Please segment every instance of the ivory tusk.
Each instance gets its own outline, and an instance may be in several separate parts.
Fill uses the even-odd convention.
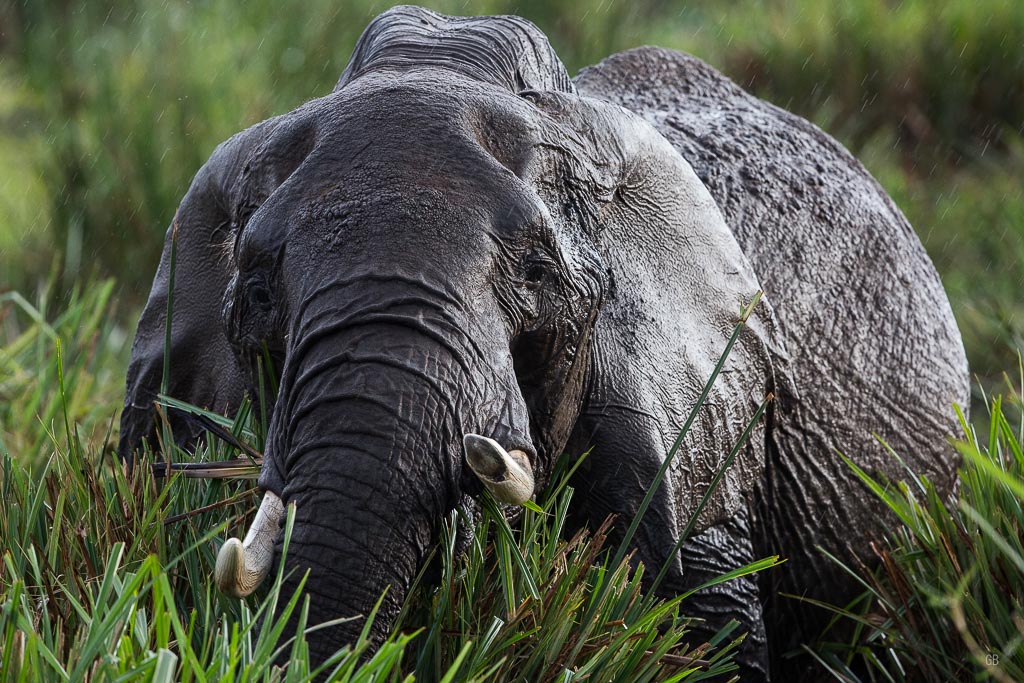
[[[497,501],[512,505],[519,505],[530,499],[534,491],[534,479],[532,469],[527,454],[520,450],[507,451],[492,439],[474,434],[466,434],[463,439],[468,465],[481,480]]]
[[[268,574],[273,561],[275,542],[279,533],[279,522],[285,507],[280,498],[271,491],[267,491],[243,543],[236,538],[229,539],[221,548],[218,554],[215,569],[215,581],[221,591],[231,596],[239,598],[249,596]]]

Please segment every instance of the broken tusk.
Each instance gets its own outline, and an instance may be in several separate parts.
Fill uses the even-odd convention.
[[[279,522],[284,509],[281,499],[271,491],[267,491],[243,543],[236,538],[229,539],[221,548],[218,554],[215,569],[215,581],[221,591],[234,597],[245,597],[252,593],[269,572],[273,559],[275,542],[279,533]]]
[[[493,439],[474,434],[466,434],[463,439],[468,465],[481,480],[497,501],[512,505],[519,505],[530,499],[534,490],[534,479],[531,465],[527,454],[519,449],[508,452]]]

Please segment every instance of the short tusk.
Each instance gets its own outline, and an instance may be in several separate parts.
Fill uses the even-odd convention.
[[[530,499],[534,491],[534,479],[531,465],[527,454],[520,450],[507,451],[492,439],[474,434],[467,434],[463,437],[468,465],[481,480],[497,501],[512,505],[519,505]]]
[[[243,543],[236,538],[229,539],[221,548],[218,554],[215,569],[215,581],[221,591],[231,596],[241,598],[250,595],[268,574],[273,561],[274,545],[279,533],[279,522],[284,509],[281,499],[271,491],[267,491]]]

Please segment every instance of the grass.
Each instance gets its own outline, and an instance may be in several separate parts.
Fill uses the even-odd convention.
[[[109,300],[112,282],[83,288],[62,310],[43,310],[10,292],[0,300],[4,388],[0,515],[0,668],[9,680],[223,680],[267,680],[279,652],[295,653],[281,680],[306,680],[311,674],[303,639],[286,641],[279,632],[290,614],[306,608],[298,597],[280,594],[280,578],[249,602],[227,599],[210,586],[217,539],[246,526],[259,497],[249,484],[176,478],[161,484],[142,469],[126,472],[112,455],[111,416],[120,397],[120,369],[125,343]],[[564,468],[536,509],[524,508],[512,527],[498,508],[486,505],[463,554],[456,551],[457,513],[447,519],[434,560],[440,568],[440,582],[421,581],[411,592],[395,634],[372,656],[365,638],[327,665],[333,680],[535,680],[696,680],[729,673],[738,634],[724,630],[720,638],[696,648],[687,643],[686,598],[660,600],[640,589],[643,568],[631,573],[628,554],[606,545],[608,525],[588,532],[564,533],[572,495]],[[989,431],[980,435],[964,421],[968,438],[957,446],[965,458],[957,500],[940,499],[928,481],[908,471],[904,482],[876,482],[857,470],[869,490],[894,512],[899,524],[882,531],[874,551],[877,570],[864,565],[846,567],[866,588],[851,606],[821,606],[857,626],[852,642],[824,634],[814,651],[823,665],[841,680],[962,680],[979,676],[1012,681],[1024,677],[1024,544],[1024,446],[1024,410],[1013,385],[1007,399],[987,399]],[[252,448],[262,447],[263,418],[245,405],[236,420],[219,422]],[[240,455],[232,444],[213,438],[188,457],[218,461]],[[721,580],[774,566],[775,557],[726,574]],[[262,630],[260,609],[273,613]]]
[[[985,680],[1024,681],[1024,427],[1019,396],[1011,384],[1008,401],[996,396],[988,401],[989,432],[980,434],[961,416],[961,423],[968,437],[956,445],[964,458],[958,495],[953,499],[942,498],[927,479],[908,471],[904,482],[879,482],[847,460],[869,490],[900,521],[873,545],[874,571],[863,565],[843,567],[864,586],[864,592],[854,603],[841,609],[834,607],[838,623],[856,624],[855,639],[834,641],[825,635],[817,653],[820,661],[840,680],[891,681]]]
[[[716,35],[708,44],[708,56],[745,87],[820,124],[858,152],[880,132],[897,134],[901,156],[908,161],[937,161],[951,154],[969,159],[1002,146],[1023,132],[1020,114],[1024,109],[1024,46],[1015,37],[1024,32],[1024,10],[1016,0],[951,1],[938,4],[925,0],[854,0],[838,3],[792,0],[733,3],[730,8],[716,2],[697,3]],[[678,42],[678,25],[668,24],[653,35],[663,42]]]
[[[86,430],[84,438],[102,445],[109,436],[123,400],[123,375],[127,363],[128,331],[118,323],[118,310],[113,295],[115,283],[108,280],[81,287],[76,287],[55,304],[46,287],[34,303],[16,291],[0,293],[0,410],[0,452],[15,454],[22,464],[39,463],[47,458],[65,412],[70,422]],[[63,369],[66,392],[63,396],[54,389],[60,384],[55,357],[57,340],[61,340],[64,359]]]
[[[7,680],[270,680],[304,681],[319,673],[310,667],[303,636],[290,642],[281,636],[288,617],[307,608],[300,596],[281,594],[281,576],[249,602],[225,598],[211,584],[216,541],[247,526],[259,497],[249,482],[154,478],[145,467],[127,471],[113,455],[110,404],[120,397],[120,378],[106,376],[104,365],[120,366],[124,340],[108,304],[112,283],[83,288],[62,311],[44,311],[10,292],[0,302],[5,321],[0,356],[16,382],[6,387],[0,492],[0,534],[5,548],[0,560],[0,668]],[[410,594],[397,629],[382,647],[372,652],[365,636],[320,669],[332,680],[539,681],[604,680],[704,680],[733,672],[732,655],[743,636],[731,624],[709,643],[687,643],[686,594],[667,601],[641,589],[644,566],[633,567],[626,546],[606,547],[610,520],[596,530],[567,533],[570,465],[565,462],[553,485],[510,526],[503,511],[487,499],[475,525],[453,513],[446,521],[434,560],[442,575],[439,583],[420,580]],[[251,450],[262,448],[266,420],[246,403],[235,420],[213,417],[233,438],[211,438],[193,453],[176,449],[165,457],[203,461],[236,458],[240,441]],[[733,570],[697,590],[776,565],[779,558],[769,558]],[[467,552],[455,552],[459,526],[471,529]],[[274,674],[273,664],[282,651],[293,663]],[[113,382],[117,389],[106,394],[100,382]]]

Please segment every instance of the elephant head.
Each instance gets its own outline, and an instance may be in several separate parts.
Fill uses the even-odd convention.
[[[502,503],[521,503],[544,485],[567,443],[584,448],[598,436],[580,420],[583,412],[600,413],[622,460],[617,471],[593,479],[593,494],[613,506],[644,481],[665,443],[632,458],[652,442],[651,428],[673,404],[658,397],[678,389],[692,398],[709,372],[741,306],[759,286],[709,194],[672,146],[644,121],[620,107],[580,95],[540,31],[517,17],[457,19],[403,6],[379,16],[366,30],[334,92],[249,130],[222,144],[193,184],[178,213],[178,302],[172,328],[172,385],[184,398],[222,408],[237,404],[255,358],[266,347],[280,364],[280,377],[259,484],[268,493],[247,539],[224,545],[216,579],[231,594],[245,595],[270,568],[284,501],[298,506],[287,565],[309,575],[311,622],[366,613],[389,588],[375,628],[383,634],[431,548],[446,512],[472,504],[485,486]],[[158,384],[167,278],[165,257],[134,346],[121,452],[128,453],[145,429],[145,404]],[[729,440],[743,425],[738,423],[692,449],[693,459],[661,494],[643,535],[660,553],[716,468],[717,440]],[[317,632],[311,648],[322,658],[362,627],[352,623]],[[727,484],[705,512],[707,523],[736,506]],[[755,320],[741,343],[762,349],[766,327]],[[758,464],[755,456],[729,474],[743,480]],[[725,379],[724,388],[747,400],[738,380]]]

